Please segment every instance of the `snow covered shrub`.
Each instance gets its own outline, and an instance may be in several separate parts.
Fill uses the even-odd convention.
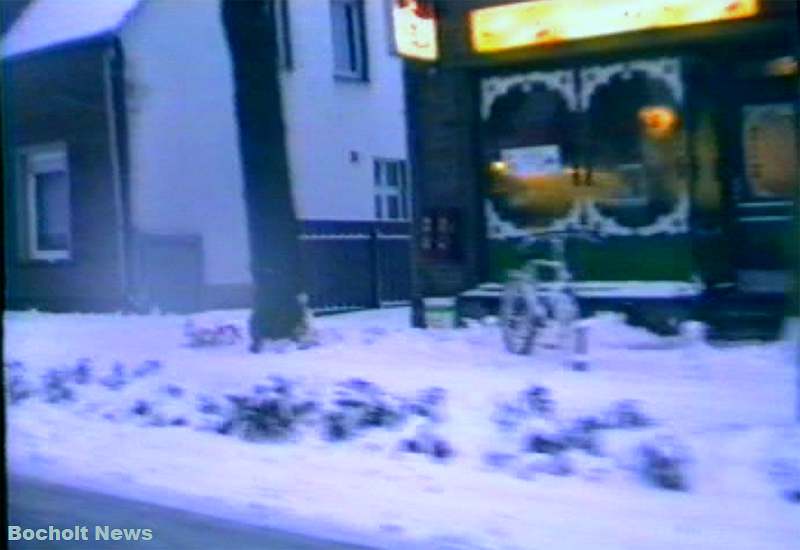
[[[132,373],[133,377],[139,378],[153,374],[161,370],[164,367],[160,361],[151,359],[145,361],[134,369]]]
[[[524,392],[523,399],[527,406],[530,412],[543,416],[549,416],[555,413],[555,403],[549,389],[543,386],[535,385]]]
[[[448,460],[453,457],[455,453],[451,444],[436,432],[433,422],[429,418],[415,423],[407,432],[413,432],[413,435],[408,436],[401,440],[400,445],[400,450],[411,453],[428,455],[431,459],[443,462]]]
[[[314,414],[318,412],[319,408],[319,404],[313,399],[309,397],[304,399],[298,399],[293,402],[291,406],[291,411],[293,415],[298,421],[305,422],[309,421]]]
[[[195,413],[192,425],[199,430],[206,431],[214,431],[220,433],[224,433],[223,425],[230,420],[231,415],[226,415],[224,408],[217,400],[208,395],[202,394],[197,394],[195,400]]]
[[[185,410],[174,402],[162,402],[154,403],[151,410],[149,410],[146,416],[147,424],[151,426],[161,427],[168,426],[187,426],[189,423]]]
[[[338,418],[326,419],[316,398],[311,392],[304,391],[293,382],[282,377],[273,376],[265,383],[255,385],[249,395],[227,395],[227,406],[218,404],[207,396],[197,396],[196,408],[201,415],[198,424],[201,429],[212,429],[222,434],[236,434],[248,440],[283,440],[297,434],[299,428],[319,422],[325,429],[326,423],[338,423]],[[338,437],[340,430],[335,426],[331,428],[334,437]]]
[[[74,399],[74,391],[67,385],[69,376],[67,371],[53,368],[48,370],[43,377],[43,391],[45,401],[49,403],[57,403],[66,401],[70,401]]]
[[[337,411],[330,411],[324,414],[322,421],[322,425],[323,437],[330,441],[340,441],[352,438],[355,434],[356,430],[356,423],[353,415],[346,411],[341,410]]]
[[[688,448],[674,436],[659,435],[647,440],[639,446],[638,455],[640,474],[649,482],[659,487],[674,490],[687,490],[689,486],[688,469],[690,458]]]
[[[557,454],[565,450],[567,446],[563,438],[562,431],[556,423],[549,420],[539,418],[529,421],[526,426],[523,437],[523,450],[528,452],[548,454],[552,455]]]
[[[338,424],[345,422],[349,427],[344,431],[349,435],[354,435],[355,429],[379,428],[377,427],[391,428],[397,426],[404,420],[403,407],[402,401],[386,393],[378,386],[370,382],[360,379],[350,379],[336,385],[330,398],[325,408],[330,413],[336,412],[341,414],[333,415],[334,422]]]
[[[268,390],[278,395],[287,396],[294,390],[294,384],[289,380],[284,377],[276,375],[269,376],[269,385],[267,386]]]
[[[632,399],[625,399],[617,402],[613,404],[605,419],[605,423],[607,427],[616,428],[638,428],[651,426],[654,422],[644,413],[640,402]]]
[[[100,379],[100,383],[109,389],[113,390],[117,390],[123,387],[127,382],[125,365],[120,362],[115,362],[112,366],[111,373]]]
[[[9,404],[13,405],[31,397],[35,392],[34,387],[30,384],[26,378],[24,365],[18,361],[13,361],[8,363],[4,363],[7,383],[6,388],[6,393]]]
[[[326,402],[322,419],[322,425],[323,437],[329,440],[338,441],[353,438],[360,429],[373,428],[391,424],[396,418],[395,411],[389,406],[382,389],[370,382],[356,377],[336,384]]]
[[[181,398],[184,394],[184,389],[176,384],[167,384],[162,390],[169,396],[175,398]]]
[[[561,438],[564,443],[567,447],[578,449],[588,453],[597,455],[601,454],[601,447],[598,430],[598,422],[592,417],[584,417],[576,420],[566,429],[562,431]]]
[[[196,397],[196,409],[198,413],[214,415],[222,413],[222,407],[211,397],[207,395],[201,394]]]
[[[223,433],[235,433],[247,440],[275,440],[284,439],[290,435],[294,427],[294,420],[288,400],[280,396],[270,394],[266,395],[243,396],[231,395],[227,396],[233,407],[232,415],[222,423],[219,430]]]
[[[389,396],[381,395],[374,398],[368,403],[359,420],[359,425],[363,427],[373,428],[380,427],[391,428],[400,424],[403,420],[403,415],[401,411],[401,406]]]
[[[140,416],[144,416],[148,415],[152,411],[152,407],[151,403],[145,400],[139,399],[134,404],[131,411],[134,415]]]
[[[206,326],[199,326],[191,319],[187,319],[184,325],[184,335],[189,346],[194,347],[204,347],[228,345],[232,345],[242,340],[242,333],[238,326],[231,323],[218,323]]]
[[[503,432],[512,432],[518,428],[527,416],[527,412],[523,407],[516,403],[510,402],[498,402],[495,406],[491,419],[494,424]]]
[[[433,443],[432,449],[430,454],[433,459],[444,462],[452,458],[454,454],[454,450],[450,443],[446,440],[441,438],[436,438]]]
[[[129,414],[133,416],[140,425],[160,427],[171,426],[184,426],[189,424],[188,412],[186,404],[169,396],[165,397],[153,399],[137,399],[129,409]]]
[[[446,401],[447,395],[445,389],[440,387],[431,387],[423,390],[419,393],[416,399],[412,400],[409,407],[409,411],[413,414],[430,419],[435,422],[440,422],[444,420],[446,416]]]
[[[91,360],[87,358],[80,358],[77,362],[75,367],[72,372],[72,379],[76,384],[83,385],[88,384],[91,380],[92,372],[93,368]]]

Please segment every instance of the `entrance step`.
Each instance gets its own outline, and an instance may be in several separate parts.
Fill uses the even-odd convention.
[[[675,281],[580,281],[573,284],[573,291],[579,304],[582,316],[589,316],[598,311],[618,311],[626,314],[630,323],[648,328],[660,334],[677,334],[680,322],[690,317],[701,292],[700,286],[694,283]],[[486,283],[457,295],[456,303],[457,317],[460,325],[466,319],[479,319],[488,315],[499,315],[503,286],[499,283]]]
[[[742,340],[746,339],[773,340],[779,337],[786,308],[785,296],[778,294],[756,294],[734,293],[729,295],[719,296],[706,296],[697,311],[698,318],[709,325],[709,338],[719,340]]]

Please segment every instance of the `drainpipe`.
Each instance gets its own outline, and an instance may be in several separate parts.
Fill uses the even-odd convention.
[[[109,150],[109,160],[112,172],[112,182],[116,220],[115,230],[117,253],[119,264],[119,285],[122,298],[121,306],[123,311],[131,310],[130,259],[130,218],[128,210],[127,189],[128,174],[127,165],[127,145],[126,108],[124,90],[121,80],[123,76],[123,57],[121,43],[115,38],[108,49],[104,52],[103,61],[105,103]]]
[[[800,423],[800,251],[797,250],[800,246],[800,171],[795,175],[794,220],[794,235],[790,242],[793,249],[794,262],[793,309],[790,313],[793,317],[794,328],[789,330],[790,336],[796,338],[794,344],[794,357],[796,369],[796,419]],[[795,100],[795,134],[796,158],[800,159],[800,74],[795,74],[797,93]],[[795,63],[800,65],[800,34],[795,27],[794,35],[795,39]],[[797,5],[795,5],[795,21],[800,16]]]

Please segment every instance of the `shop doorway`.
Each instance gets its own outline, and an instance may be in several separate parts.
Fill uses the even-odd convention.
[[[732,165],[732,226],[729,233],[732,241],[737,243],[734,256],[736,286],[740,291],[756,294],[784,295],[789,292],[792,279],[792,264],[797,261],[797,242],[791,230],[799,176],[796,102],[797,81],[769,74],[771,60],[760,64],[762,70],[754,75],[746,73],[739,78],[734,88],[737,92],[732,98],[734,114]]]

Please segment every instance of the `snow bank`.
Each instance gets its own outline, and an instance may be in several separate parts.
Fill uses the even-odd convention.
[[[57,315],[38,313],[5,313],[6,361],[20,360],[36,383],[49,371],[88,358],[101,376],[112,376],[114,362],[122,362],[129,371],[149,360],[158,360],[163,367],[115,391],[102,384],[75,385],[75,399],[51,405],[37,398],[26,399],[8,409],[8,457],[11,470],[128,496],[191,507],[202,501],[207,513],[221,508],[247,521],[348,531],[381,547],[408,547],[409,540],[430,548],[792,548],[800,538],[797,505],[782,497],[786,469],[775,469],[776,459],[793,452],[788,442],[799,433],[792,419],[794,372],[779,345],[702,347],[687,367],[683,350],[615,320],[595,320],[591,371],[566,371],[559,350],[537,350],[530,358],[505,354],[496,327],[475,325],[468,329],[424,331],[407,328],[409,311],[400,309],[318,318],[322,346],[300,351],[290,346],[254,356],[243,345],[202,348],[184,346],[183,316]],[[254,443],[185,426],[155,427],[101,412],[125,409],[139,398],[171,403],[168,386],[180,386],[185,396],[175,402],[194,410],[194,395],[246,394],[276,374],[321,392],[346,378],[366,379],[398,395],[414,395],[425,388],[440,387],[447,393],[446,408],[435,432],[456,451],[446,463],[397,449],[404,430],[370,430],[349,441],[329,441],[313,430],[285,443]],[[601,417],[614,402],[635,399],[654,425],[603,431],[601,442],[603,457],[570,451],[569,460],[580,475],[515,476],[486,465],[486,452],[500,449],[538,469],[535,454],[525,453],[492,420],[497,404],[534,385],[549,388],[557,418],[567,424],[587,416]],[[687,492],[668,492],[649,486],[626,461],[640,444],[666,428],[691,450],[691,484]],[[245,323],[246,312],[209,312],[204,322]]]

